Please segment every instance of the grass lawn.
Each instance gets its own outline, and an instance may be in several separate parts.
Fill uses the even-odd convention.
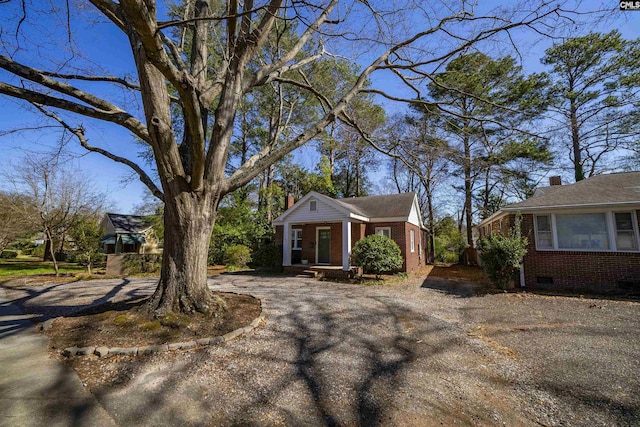
[[[43,261],[39,258],[24,256],[19,256],[18,258],[12,259],[0,259],[0,277],[6,277],[32,275],[53,274],[55,273],[52,261]],[[73,272],[73,273],[86,271],[86,267],[70,263],[60,262],[58,264],[60,273],[64,273]]]

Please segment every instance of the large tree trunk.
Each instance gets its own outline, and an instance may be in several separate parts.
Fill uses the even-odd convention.
[[[428,216],[429,239],[427,263],[431,264],[435,264],[436,255],[435,246],[435,223],[433,203],[430,187],[427,192]]]
[[[466,235],[469,248],[473,249],[474,245],[472,234],[472,226],[473,222],[472,215],[472,195],[471,162],[470,142],[469,137],[465,136],[464,141],[464,174],[465,182],[464,186],[465,192],[465,202],[464,206],[466,215]]]
[[[571,99],[570,104],[570,113],[571,133],[572,143],[573,163],[576,182],[583,180],[585,178],[583,165],[579,131],[577,116],[577,108],[575,99]]]
[[[52,260],[56,278],[59,277],[59,269],[55,255],[54,250],[53,237],[51,231],[45,227],[45,233],[47,239],[45,249],[45,260],[46,260],[47,252]]]
[[[213,203],[207,198],[201,198],[191,193],[182,193],[176,197],[167,199],[164,211],[164,247],[160,282],[149,303],[149,309],[155,316],[161,316],[171,312],[191,313],[195,312],[210,313],[218,309],[210,294],[207,284],[207,260],[211,234],[217,210],[217,202]]]

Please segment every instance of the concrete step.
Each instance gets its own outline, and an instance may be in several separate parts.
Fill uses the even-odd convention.
[[[320,272],[312,270],[306,270],[302,272],[297,274],[296,277],[305,278],[317,278],[322,275],[321,274]]]

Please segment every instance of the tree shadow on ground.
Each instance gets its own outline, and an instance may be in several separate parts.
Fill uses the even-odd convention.
[[[122,280],[112,285],[102,286],[98,289],[90,282],[79,285],[75,283],[38,284],[29,284],[25,281],[10,281],[2,284],[10,294],[6,296],[2,304],[8,317],[0,322],[0,346],[6,345],[1,352],[4,360],[19,349],[21,358],[10,364],[17,373],[0,382],[0,396],[10,396],[3,402],[4,410],[13,415],[17,413],[26,416],[35,424],[71,425],[76,426],[103,424],[108,419],[98,403],[83,387],[76,375],[70,368],[47,359],[47,339],[33,332],[34,323],[42,322],[60,316],[72,316],[79,311],[91,307],[100,306],[114,298],[136,298],[136,294],[140,293],[140,288],[131,286],[129,280]],[[70,293],[83,294],[82,303],[68,303],[77,299],[70,297]],[[30,402],[28,412],[20,408],[26,398]]]
[[[244,282],[238,277],[238,289],[268,300],[267,324],[245,336],[219,346],[140,357],[118,357],[99,362],[112,374],[112,379],[92,390],[106,409],[123,425],[234,425],[251,426],[274,425],[359,425],[366,426],[420,424],[421,418],[411,418],[411,413],[434,420],[443,419],[451,423],[469,424],[473,421],[488,425],[493,422],[491,404],[478,410],[459,409],[469,401],[439,397],[450,384],[464,382],[470,372],[472,380],[489,386],[494,380],[475,368],[478,363],[474,352],[464,351],[465,371],[459,369],[460,358],[450,363],[448,353],[462,346],[466,337],[451,326],[390,296],[347,285],[324,286],[320,283],[297,281],[295,290],[290,283],[273,285],[267,281],[251,288],[254,278],[249,276]],[[116,283],[104,296],[117,288],[120,294],[140,294],[139,289],[154,290],[152,285]],[[439,384],[441,375],[447,377],[445,385]],[[55,298],[61,304],[64,298]]]
[[[209,422],[236,425],[264,425],[260,414],[281,412],[281,422],[286,425],[318,425],[329,426],[350,425],[375,426],[389,423],[397,409],[393,403],[406,381],[405,374],[419,357],[432,357],[445,350],[451,342],[442,342],[425,353],[416,348],[419,341],[415,336],[433,333],[432,326],[417,329],[406,324],[417,315],[407,308],[381,300],[364,312],[355,307],[350,310],[334,310],[315,298],[303,298],[290,306],[287,314],[275,320],[283,327],[275,345],[284,348],[289,345],[291,350],[288,355],[278,357],[271,353],[251,354],[251,360],[260,366],[266,363],[283,364],[290,368],[290,372],[271,384],[257,396],[240,406],[223,420],[214,418]],[[283,411],[284,403],[294,395],[298,398],[297,410]],[[381,336],[368,332],[371,328],[384,331]]]
[[[51,319],[63,316],[71,317],[82,315],[87,311],[93,310],[95,314],[113,309],[114,305],[113,300],[133,302],[149,295],[151,291],[145,286],[130,286],[130,279],[121,279],[118,283],[104,287],[92,287],[92,282],[83,282],[82,286],[75,282],[66,282],[36,286],[18,280],[6,281],[0,284],[13,296],[7,298],[1,305],[7,305],[12,304],[18,307],[21,311],[29,316],[31,323],[39,324]],[[70,296],[65,290],[75,294],[81,293],[86,297],[82,303],[72,304],[67,304],[65,300],[71,300]],[[15,330],[31,325],[27,323],[22,323]],[[120,310],[124,310],[122,304],[117,304]]]
[[[358,425],[366,426],[389,425],[408,402],[403,390],[414,386],[407,382],[407,373],[438,357],[459,342],[441,333],[445,326],[423,313],[419,313],[389,298],[373,296],[366,300],[366,307],[334,305],[331,287],[326,295],[314,291],[318,285],[304,283],[305,290],[291,294],[289,286],[281,286],[275,291],[262,287],[263,296],[271,293],[269,306],[275,308],[266,325],[245,336],[219,346],[140,358],[121,358],[113,364],[120,373],[113,383],[93,390],[110,413],[118,413],[117,421],[124,425],[135,423],[147,425],[320,425],[325,426]],[[440,410],[451,419],[465,420],[464,416],[447,407],[448,402],[442,402]]]
[[[469,282],[428,276],[426,277],[421,285],[421,288],[428,288],[454,296],[462,298],[468,298],[486,294],[486,289],[483,287]]]
[[[575,413],[583,414],[587,411],[595,414],[595,416],[606,415],[606,419],[600,420],[588,419],[588,422],[594,425],[617,425],[621,426],[626,425],[630,426],[635,425],[640,425],[640,404],[637,402],[632,402],[628,399],[615,399],[610,396],[606,396],[597,390],[589,390],[584,388],[570,387],[555,382],[539,381],[538,386],[562,400],[575,409]]]

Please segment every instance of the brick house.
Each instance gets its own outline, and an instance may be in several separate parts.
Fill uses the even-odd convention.
[[[283,267],[288,267],[303,264],[331,266],[342,266],[343,271],[351,271],[351,250],[357,241],[371,234],[379,234],[389,237],[397,243],[401,250],[403,261],[402,271],[409,272],[419,269],[425,262],[425,246],[426,232],[415,193],[362,197],[343,199],[334,199],[316,192],[310,192],[294,204],[292,197],[288,198],[285,212],[273,221],[276,228],[276,243],[282,242],[283,252]]]
[[[552,177],[549,187],[538,188],[532,197],[524,201],[506,206],[476,226],[475,235],[479,238],[495,233],[506,233],[514,225],[517,212],[521,214],[521,231],[528,239],[527,253],[524,258],[519,280],[519,286],[535,289],[591,290],[600,292],[613,291],[620,286],[636,285],[640,280],[640,243],[638,225],[640,221],[640,172],[628,172],[594,176],[571,185],[562,185],[560,177]]]

